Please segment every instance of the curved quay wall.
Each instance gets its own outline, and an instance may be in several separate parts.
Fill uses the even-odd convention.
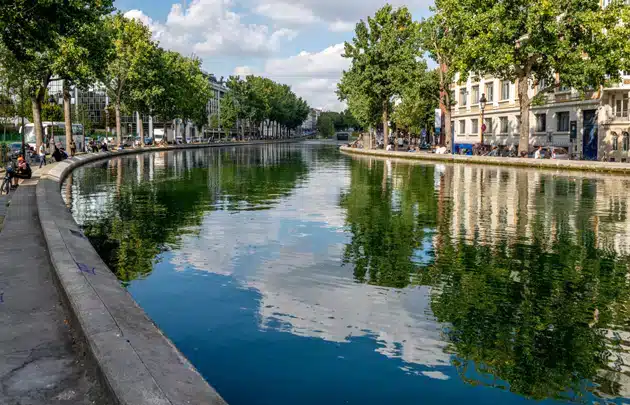
[[[555,170],[567,170],[630,175],[630,163],[620,163],[589,161],[580,161],[560,160],[542,159],[538,160],[526,158],[510,158],[479,156],[468,156],[445,154],[444,155],[421,152],[402,152],[378,150],[371,150],[352,148],[345,146],[339,147],[343,153],[389,158],[400,158],[410,160],[437,162],[505,166],[533,168]]]
[[[60,192],[61,183],[73,169],[90,162],[137,153],[199,148],[237,146],[296,141],[282,141],[173,146],[158,148],[144,148],[77,156],[71,159],[45,167],[40,172],[41,176],[36,189],[38,214],[54,270],[54,274],[78,335],[96,366],[105,387],[114,401],[122,405],[184,405],[225,405],[226,403],[151,320],[121,285],[114,274],[105,264],[79,228],[63,201]]]

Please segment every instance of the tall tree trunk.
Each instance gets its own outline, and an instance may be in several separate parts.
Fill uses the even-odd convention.
[[[443,110],[445,123],[444,124],[444,133],[445,131],[444,137],[447,150],[452,151],[454,141],[453,137],[453,133],[451,117],[450,99],[447,95],[446,99],[447,99],[448,106]]]
[[[385,149],[389,141],[389,130],[388,126],[389,118],[388,112],[389,104],[388,100],[383,101],[383,113],[382,117],[383,125],[383,139],[384,147]]]
[[[122,145],[121,126],[121,116],[120,105],[120,101],[118,98],[115,103],[116,135],[116,141],[118,146]]]
[[[454,141],[453,136],[453,132],[451,126],[451,110],[450,87],[451,83],[446,81],[447,74],[449,67],[445,62],[441,62],[438,72],[439,74],[439,86],[440,90],[439,101],[439,107],[444,117],[444,133],[439,137],[442,138],[438,141],[440,144],[444,143],[447,149],[452,151]]]
[[[520,138],[519,136],[519,154],[529,153],[529,140],[530,124],[529,109],[531,101],[528,94],[528,84],[527,75],[524,77],[519,79],[517,84],[520,110],[519,125]]]
[[[41,117],[41,107],[43,98],[43,94],[45,90],[39,89],[36,95],[31,97],[32,104],[33,116],[34,127],[36,138],[36,150],[39,150],[40,145],[44,142],[44,134],[42,122]],[[50,147],[46,144],[46,148]]]
[[[141,114],[138,111],[138,132],[140,139],[140,146],[142,149],[145,145],[144,133],[143,122]]]
[[[73,137],[72,125],[71,114],[71,98],[70,91],[67,80],[63,80],[63,106],[64,112],[65,134],[66,140],[65,145],[66,151],[69,155],[72,151],[71,144]]]

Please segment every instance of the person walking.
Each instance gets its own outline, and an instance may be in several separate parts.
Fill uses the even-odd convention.
[[[75,139],[71,140],[70,147],[71,157],[74,157],[76,153],[76,144],[74,140]]]
[[[40,159],[40,168],[44,165],[46,165],[46,152],[44,144],[42,143],[39,148],[38,154]]]

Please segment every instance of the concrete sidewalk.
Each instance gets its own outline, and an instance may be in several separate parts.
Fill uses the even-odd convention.
[[[32,405],[109,404],[90,364],[85,363],[80,346],[75,344],[57,288],[53,281],[53,271],[37,214],[36,193],[37,178],[22,182],[20,187],[8,196],[11,200],[4,219],[4,226],[0,234],[0,405]],[[6,207],[7,198],[2,195],[1,205]]]

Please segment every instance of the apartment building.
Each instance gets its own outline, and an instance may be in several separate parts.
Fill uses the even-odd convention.
[[[530,149],[540,146],[558,146],[565,147],[578,157],[585,159],[602,159],[618,161],[630,161],[630,123],[628,108],[628,98],[630,94],[630,72],[624,72],[622,82],[612,87],[582,93],[570,88],[560,86],[554,91],[543,96],[541,102],[531,106],[530,113]],[[491,76],[469,78],[466,82],[458,83],[458,76],[452,86],[456,103],[452,111],[452,125],[455,145],[466,146],[481,143],[484,123],[483,143],[487,145],[519,145],[519,119],[520,114],[516,83],[501,80]],[[544,82],[534,86],[530,86],[529,95],[532,99],[540,90],[549,86]],[[488,101],[482,114],[479,101],[483,94]]]

